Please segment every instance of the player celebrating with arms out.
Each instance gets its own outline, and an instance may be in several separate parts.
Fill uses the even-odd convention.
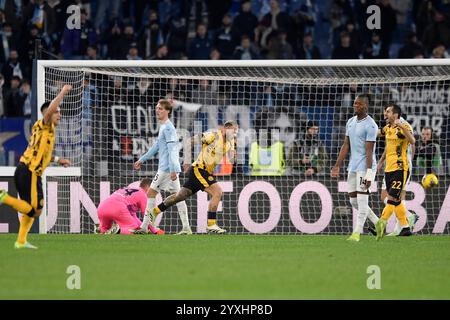
[[[409,175],[408,147],[415,144],[415,140],[412,128],[408,122],[400,120],[401,114],[401,108],[395,104],[391,104],[386,110],[387,125],[383,129],[386,141],[386,158],[385,179],[388,195],[388,200],[381,217],[376,225],[377,241],[383,237],[389,216],[390,217],[394,211],[400,223],[401,229],[399,235],[404,236],[410,236],[411,232],[406,217],[406,208],[404,202],[401,201],[401,195],[406,185]]]
[[[368,115],[369,96],[365,94],[361,94],[356,97],[353,106],[356,115],[349,119],[346,125],[346,135],[337,160],[331,171],[331,177],[339,177],[340,165],[350,151],[350,159],[348,167],[348,191],[352,207],[358,211],[357,220],[352,235],[346,240],[360,242],[360,235],[367,217],[376,225],[378,218],[368,205],[370,186],[374,180],[376,172],[375,144],[378,132],[378,127],[372,117]]]
[[[61,91],[52,101],[45,102],[41,107],[41,111],[43,115],[43,119],[36,121],[33,126],[28,146],[24,153],[21,157],[14,174],[14,179],[20,199],[8,195],[5,190],[0,190],[0,204],[5,203],[22,214],[19,231],[18,238],[15,244],[15,248],[20,249],[24,248],[33,249],[38,249],[27,241],[27,237],[28,233],[31,228],[35,218],[41,215],[44,202],[41,177],[43,173],[51,161],[66,167],[71,164],[69,160],[52,156],[55,139],[55,133],[56,127],[59,123],[61,116],[59,107],[65,95],[72,89],[72,85],[64,85]]]
[[[150,222],[155,224],[153,210],[155,206],[155,199],[157,194],[161,191],[166,191],[174,194],[180,190],[180,184],[178,174],[182,170],[179,162],[178,139],[175,127],[169,118],[172,112],[172,104],[170,101],[161,99],[156,106],[156,115],[161,125],[159,129],[159,134],[157,140],[153,145],[134,165],[134,169],[140,170],[142,164],[154,156],[159,152],[159,160],[158,171],[154,178],[148,191],[148,197],[147,210],[142,221],[141,227],[131,231],[137,234],[147,233],[147,229]],[[192,234],[188,219],[187,206],[184,201],[180,201],[177,205],[178,211],[182,222],[183,228],[178,234]]]
[[[202,149],[196,161],[186,170],[188,174],[188,179],[179,192],[166,198],[159,206],[154,209],[154,215],[160,214],[168,208],[186,199],[200,190],[207,192],[211,197],[208,208],[208,218],[207,229],[208,233],[214,233],[221,234],[227,231],[219,227],[216,222],[217,208],[223,192],[213,175],[214,169],[221,161],[223,157],[228,151],[232,150],[232,157],[229,162],[234,163],[236,152],[235,146],[238,127],[233,121],[227,121],[220,130],[203,133],[201,139],[202,145]]]
[[[414,227],[417,220],[417,215],[406,209],[406,216],[409,226],[412,232]],[[412,172],[412,159],[414,158],[415,148],[415,144],[409,144],[407,153],[408,159],[409,171]],[[386,206],[388,199],[388,195],[385,178],[383,177],[380,199]],[[377,168],[377,172],[381,172],[384,171],[384,167],[386,156],[386,147],[384,151],[378,162]],[[399,236],[402,229],[400,223],[397,218],[394,231],[386,236]],[[392,104],[386,104],[384,111],[384,120],[388,121],[387,110]],[[384,126],[379,132],[379,137],[385,137],[385,133],[384,130],[389,126]],[[403,203],[405,203],[406,191],[404,188],[401,193],[401,199]],[[405,185],[405,187],[408,186],[411,175],[409,175]],[[405,118],[401,115],[400,120],[402,123],[406,122]],[[375,236],[377,231],[373,230]]]

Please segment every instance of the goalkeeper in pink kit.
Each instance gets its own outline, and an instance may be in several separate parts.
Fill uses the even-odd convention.
[[[147,193],[151,183],[151,179],[145,177],[140,183],[138,188],[130,186],[117,190],[113,194],[103,201],[100,204],[97,211],[100,224],[100,233],[106,233],[113,226],[113,222],[115,222],[119,225],[121,234],[133,234],[128,230],[140,228],[141,222],[136,214],[139,210],[143,214],[145,214],[147,205]],[[151,223],[147,226],[149,231],[154,234],[159,234],[163,231],[153,227]]]

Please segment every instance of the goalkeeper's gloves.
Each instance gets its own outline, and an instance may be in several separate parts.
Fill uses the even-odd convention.
[[[369,167],[366,171],[366,176],[365,174],[364,180],[367,182],[372,182],[373,176],[372,169],[370,168]]]

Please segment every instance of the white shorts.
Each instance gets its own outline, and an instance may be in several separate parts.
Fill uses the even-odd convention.
[[[384,174],[383,176],[382,185],[381,189],[383,190],[387,190],[386,188],[386,184]],[[409,174],[407,179],[406,181],[405,188],[403,190],[407,189],[406,188],[406,186],[408,186],[410,182],[410,180],[411,174]]]
[[[348,172],[347,185],[348,183],[348,193],[357,192],[366,192],[368,191],[365,185],[365,184],[362,183],[367,172],[363,171],[359,171],[357,172]],[[372,170],[372,184],[375,183],[376,170]]]
[[[179,191],[180,189],[180,181],[177,173],[177,179],[174,181],[171,180],[170,173],[162,172],[158,172],[155,176],[151,184],[151,188],[159,193],[159,192],[163,191],[171,193],[175,193]]]

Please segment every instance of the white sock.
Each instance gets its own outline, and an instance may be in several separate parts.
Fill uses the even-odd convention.
[[[183,229],[187,229],[190,228],[187,211],[187,206],[184,200],[176,204],[181,221],[182,221]]]
[[[141,227],[141,229],[147,230],[148,226],[150,222],[150,216],[149,211],[152,210],[153,210],[155,202],[155,198],[148,198],[147,201],[147,208],[143,218],[143,220],[140,227]]]
[[[412,214],[407,208],[406,210],[406,217],[408,218],[412,216]],[[405,200],[402,200],[402,202],[405,206],[406,209],[406,204]]]
[[[400,224],[399,220],[396,217],[396,224],[394,230],[395,233],[401,233],[399,232],[403,229],[401,228],[408,227],[406,226],[402,227]],[[408,210],[406,210],[406,217],[408,218],[412,217],[412,213]],[[405,206],[406,208],[406,205],[405,200],[402,200],[402,202]],[[409,224],[408,225],[409,227]]]
[[[154,209],[155,205],[156,198],[148,198],[147,201],[147,211],[150,211]]]
[[[377,215],[376,215],[370,207],[368,207],[368,216],[367,216],[371,222],[375,225],[376,225],[379,219]]]
[[[147,211],[144,215],[143,220],[140,227],[141,229],[146,230],[148,229],[148,226],[150,222],[150,216],[148,212]]]
[[[400,232],[402,228],[400,225],[400,223],[398,219],[396,217],[396,222],[395,227],[393,231],[394,235],[395,234],[401,233]]]
[[[376,225],[379,219],[378,217],[369,206],[368,209],[368,216],[367,216],[372,223]],[[350,202],[352,206],[354,209],[358,210],[358,204],[357,197],[353,197],[355,198],[350,198]]]
[[[362,233],[365,221],[366,221],[368,213],[368,203],[369,195],[367,194],[358,194],[357,197],[358,208],[357,223],[354,232],[357,233]]]

